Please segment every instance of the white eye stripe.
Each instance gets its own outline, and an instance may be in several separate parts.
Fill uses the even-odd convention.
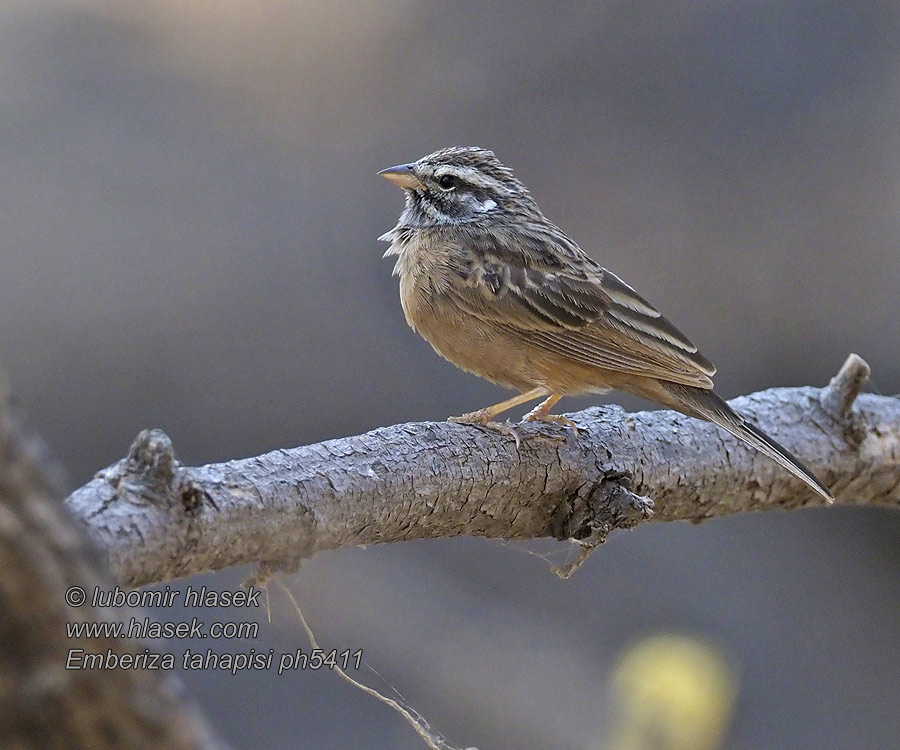
[[[468,167],[462,167],[451,165],[443,165],[435,170],[434,174],[437,179],[447,175],[451,175],[465,181],[471,181],[479,171]]]
[[[435,170],[434,176],[438,181],[442,176],[451,175],[457,178],[462,182],[471,186],[492,192],[503,193],[505,189],[501,182],[485,174],[476,168],[451,165],[443,165]]]

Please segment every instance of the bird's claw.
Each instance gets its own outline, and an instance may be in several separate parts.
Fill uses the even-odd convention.
[[[448,421],[455,423],[475,425],[498,432],[503,435],[514,438],[517,450],[521,444],[521,438],[516,429],[508,422],[496,422],[487,410],[480,410],[478,411],[464,414],[460,416],[449,417]]]
[[[477,425],[498,432],[503,435],[511,437],[515,440],[517,449],[521,446],[522,437],[512,424],[508,422],[498,422],[493,419],[493,414],[488,410],[485,409],[449,418],[448,421],[456,423]],[[521,422],[538,422],[556,424],[566,428],[571,428],[573,436],[577,438],[579,431],[576,423],[567,417],[560,415],[544,414],[534,411],[524,416]],[[568,440],[568,434],[564,435],[538,435],[534,437],[544,437],[556,440]]]
[[[580,434],[576,423],[569,418],[562,415],[543,414],[532,412],[524,416],[522,421],[550,423],[559,425],[565,427],[571,428],[576,437]]]
[[[448,417],[448,421],[456,423],[467,424],[475,424],[484,426],[493,422],[492,417],[488,411],[484,409],[477,411],[468,413],[458,416],[454,416]]]

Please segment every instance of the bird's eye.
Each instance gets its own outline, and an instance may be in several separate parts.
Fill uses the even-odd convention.
[[[454,175],[450,174],[444,174],[438,178],[437,182],[442,189],[449,190],[457,185],[457,179]]]

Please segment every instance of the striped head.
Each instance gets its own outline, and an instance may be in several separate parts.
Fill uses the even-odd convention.
[[[539,214],[539,210],[524,185],[515,178],[511,170],[500,162],[491,151],[475,147],[451,147],[437,151],[414,162],[382,170],[379,174],[404,189],[406,194],[406,207],[399,224],[414,227],[448,226],[478,222],[491,223],[514,217],[529,218]]]

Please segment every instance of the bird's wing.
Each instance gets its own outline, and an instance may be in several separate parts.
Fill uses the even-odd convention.
[[[536,228],[510,235],[499,233],[473,235],[459,254],[453,254],[445,292],[470,313],[527,344],[585,365],[710,389],[715,366],[699,352],[696,346],[657,310],[620,279],[597,264],[554,226],[552,232]]]

